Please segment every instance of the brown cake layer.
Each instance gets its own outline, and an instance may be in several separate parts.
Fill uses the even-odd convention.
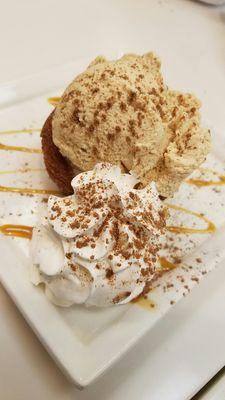
[[[61,154],[58,149],[53,142],[52,137],[52,119],[54,112],[54,110],[46,120],[41,132],[42,143],[42,147],[45,165],[48,173],[50,177],[56,184],[62,193],[66,195],[72,194],[73,190],[71,186],[71,181],[75,174],[73,169],[70,164]]]

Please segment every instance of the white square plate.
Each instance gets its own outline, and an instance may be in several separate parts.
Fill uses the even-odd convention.
[[[208,186],[200,188],[184,182],[173,200],[169,202],[173,206],[180,206],[195,213],[170,208],[171,214],[168,224],[172,226],[183,226],[202,230],[197,233],[182,233],[178,234],[168,231],[168,246],[162,256],[172,261],[171,257],[181,258],[181,262],[177,268],[165,273],[156,283],[154,288],[150,293],[148,301],[141,300],[137,303],[104,309],[87,308],[80,306],[67,309],[56,307],[47,300],[41,287],[36,288],[29,282],[29,243],[26,239],[16,238],[7,238],[2,235],[0,239],[0,248],[2,259],[0,266],[1,281],[43,344],[64,372],[79,387],[86,386],[98,377],[140,339],[172,306],[176,302],[189,292],[198,282],[224,258],[225,252],[223,244],[225,240],[224,216],[225,200],[225,186]],[[31,131],[41,127],[52,108],[47,99],[61,94],[66,84],[89,63],[86,59],[76,63],[56,69],[2,88],[0,99],[0,119],[1,125],[0,142],[9,145],[36,148],[40,148],[40,140],[39,131]],[[56,189],[44,170],[42,154],[23,151],[0,150],[0,184],[6,187],[39,188]],[[37,222],[39,213],[46,204],[42,195],[23,195],[14,193],[10,192],[2,192],[0,196],[0,224],[19,224],[32,226]],[[214,139],[215,148],[203,167],[217,172],[197,171],[191,177],[197,179],[201,174],[201,179],[214,181],[225,174],[225,159],[222,149],[225,144],[218,135]],[[9,133],[4,131],[31,129],[30,133]],[[206,228],[216,226],[217,232],[213,234]],[[201,213],[215,225],[210,225],[202,218]]]

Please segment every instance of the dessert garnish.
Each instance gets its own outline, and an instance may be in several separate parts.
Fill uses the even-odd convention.
[[[48,297],[57,305],[66,306],[83,303],[101,307],[116,304],[124,304],[132,300],[142,293],[146,285],[154,278],[157,271],[161,269],[158,253],[162,245],[165,232],[165,225],[164,206],[160,200],[154,183],[150,183],[143,189],[134,189],[138,182],[135,176],[122,173],[119,167],[108,164],[99,163],[92,171],[82,173],[75,177],[71,183],[75,194],[62,198],[50,195],[48,202],[48,218],[33,229],[33,235],[31,244],[34,267],[32,271],[32,280],[34,284],[44,283]]]

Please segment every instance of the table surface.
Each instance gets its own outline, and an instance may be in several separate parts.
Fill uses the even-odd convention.
[[[222,131],[225,127],[225,117],[223,104],[225,103],[225,46],[224,38],[225,30],[225,8],[215,8],[187,0],[138,0],[101,0],[92,1],[84,0],[68,0],[64,2],[49,0],[35,0],[6,1],[0,0],[1,9],[0,18],[0,29],[1,69],[0,84],[26,76],[60,64],[67,63],[82,57],[94,57],[98,54],[118,56],[124,52],[143,52],[155,49],[163,60],[163,71],[169,84],[180,89],[194,92],[203,100],[203,117],[209,121],[215,129]],[[199,368],[205,363],[210,362],[212,366],[215,359],[215,349],[210,345],[206,349],[200,340],[201,334],[207,333],[209,312],[213,313],[215,326],[214,339],[221,340],[220,332],[225,332],[225,322],[220,318],[223,307],[217,308],[218,302],[224,305],[225,295],[225,273],[221,270],[220,284],[213,274],[191,295],[175,307],[165,320],[115,367],[96,383],[82,392],[73,387],[62,374],[43,348],[2,287],[0,285],[0,302],[1,306],[0,321],[0,386],[1,398],[5,400],[40,399],[68,400],[123,399],[126,395],[129,399],[174,400],[182,400],[190,397],[189,389]],[[166,365],[158,365],[154,350],[164,351],[167,357],[173,357],[173,345],[179,346],[180,358],[177,362],[177,369],[172,371]],[[206,393],[201,393],[201,399],[208,400],[222,399],[225,388],[225,378]],[[191,351],[199,356],[199,361],[194,374],[190,376],[191,364]],[[157,329],[165,329],[164,343],[157,343]],[[170,387],[171,378],[176,373],[178,378],[177,387]],[[166,337],[167,326],[174,326],[174,335]],[[196,336],[196,347],[190,347],[190,335]],[[152,349],[151,355],[145,351],[147,347]],[[221,354],[221,366],[224,361]]]

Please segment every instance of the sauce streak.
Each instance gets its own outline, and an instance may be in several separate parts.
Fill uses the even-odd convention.
[[[59,195],[62,193],[56,190],[46,189],[24,188],[12,187],[4,186],[0,186],[0,192],[8,192],[32,195],[33,194],[51,195],[51,194],[55,195]]]
[[[51,106],[56,106],[58,103],[60,99],[60,97],[49,97],[47,100],[49,104],[53,105]]]
[[[21,146],[17,146],[7,145],[0,143],[0,150],[13,151],[25,152],[30,153],[38,153],[38,154],[42,153],[42,151],[41,149],[25,147]]]
[[[136,299],[132,300],[132,303],[134,303],[143,308],[147,310],[151,310],[155,308],[156,308],[156,304],[149,298],[146,298],[142,296],[141,296]]]
[[[194,179],[190,179],[185,182],[192,185],[193,185],[197,187],[217,186],[220,186],[225,185],[225,176],[223,175],[218,174],[216,171],[208,169],[202,169],[204,168],[198,170],[201,172],[208,172],[212,173],[217,176],[219,180],[214,181],[212,180],[208,180]]]
[[[162,270],[171,270],[177,268],[177,265],[172,263],[165,258],[164,257],[160,257],[159,259]]]
[[[5,225],[1,225],[0,228],[0,232],[5,235],[8,236],[15,237],[19,237],[27,239],[31,239],[32,235],[32,232],[33,228],[29,226],[23,225],[7,224]]]
[[[42,153],[42,151],[41,149],[37,149],[21,146],[15,146],[7,145],[0,143],[0,150],[15,151],[25,152],[34,153]],[[29,128],[31,129],[12,130],[8,130],[2,131],[1,130],[0,135],[19,134],[25,134],[23,133],[29,134],[35,132],[39,132],[42,130],[39,128]]]
[[[23,168],[25,169],[10,170],[0,171],[0,173],[1,175],[6,174],[23,173],[32,172],[45,171],[45,169],[40,169],[42,168],[37,169],[29,168]]]
[[[40,132],[42,130],[39,128],[29,128],[31,129],[27,128],[29,129],[13,130],[8,130],[2,131],[1,130],[0,135],[17,134],[24,134],[22,133],[28,134],[36,132]]]
[[[135,303],[141,307],[147,310],[151,310],[155,308],[156,307],[156,303],[151,299],[147,297],[140,296],[136,299],[132,300],[132,303]],[[177,265],[170,262],[170,261],[163,257],[160,257],[159,259],[161,267],[161,271],[167,272],[165,271],[171,270],[177,268]]]
[[[167,226],[167,230],[174,233],[184,233],[203,234],[214,233],[216,230],[216,226],[209,220],[204,216],[198,213],[182,207],[174,205],[167,204],[167,207],[188,214],[192,215],[206,222],[207,226],[206,228],[202,229],[192,228],[186,227],[180,226],[182,227],[174,226]]]

